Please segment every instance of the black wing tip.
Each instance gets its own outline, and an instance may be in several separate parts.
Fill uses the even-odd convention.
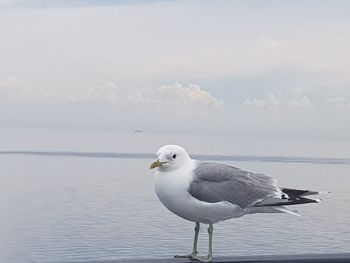
[[[279,202],[267,204],[260,204],[254,205],[258,207],[276,206],[277,206],[296,205],[312,203],[318,203],[322,201],[321,199],[313,199],[301,197],[297,197],[296,199],[288,199],[288,201],[283,202]]]
[[[289,195],[287,196],[291,199],[294,199],[298,197],[302,197],[306,196],[322,194],[326,193],[328,194],[331,192],[327,191],[323,191],[321,192],[310,190],[305,190],[297,189],[287,188],[281,187],[280,189],[284,194]]]
[[[316,195],[322,193],[316,191],[285,188],[280,188],[282,192],[281,199],[281,201],[273,202],[275,203],[259,204],[254,205],[257,206],[261,207],[268,206],[276,206],[293,205],[297,205],[311,203],[318,203],[322,202],[322,199],[314,199],[305,197],[305,196]]]

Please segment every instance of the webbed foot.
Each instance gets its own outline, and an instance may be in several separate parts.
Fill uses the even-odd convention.
[[[191,259],[192,257],[196,257],[197,254],[191,253],[193,254],[185,255],[175,255],[174,258],[186,258]]]
[[[212,262],[212,256],[209,255],[205,256],[194,255],[190,255],[190,260],[198,261],[203,262]]]

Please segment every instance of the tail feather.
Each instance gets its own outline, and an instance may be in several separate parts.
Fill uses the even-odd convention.
[[[306,196],[315,195],[319,194],[319,192],[307,190],[302,190],[286,188],[281,188],[282,194],[280,198],[272,197],[274,198],[269,198],[260,202],[254,205],[257,207],[279,207],[289,205],[295,205],[311,203],[317,203],[321,202],[321,199],[315,199],[304,197]]]

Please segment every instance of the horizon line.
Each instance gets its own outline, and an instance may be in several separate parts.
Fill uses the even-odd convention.
[[[191,158],[206,161],[235,161],[258,162],[290,163],[301,163],[324,164],[339,164],[350,165],[350,158],[337,158],[315,157],[282,156],[273,156],[251,155],[228,154],[228,155],[199,154],[198,154],[191,154]],[[18,150],[1,150],[0,155],[28,155],[48,157],[72,157],[95,158],[104,158],[127,159],[152,159],[157,155],[150,153],[145,153],[101,152],[94,152],[72,151],[40,151]]]

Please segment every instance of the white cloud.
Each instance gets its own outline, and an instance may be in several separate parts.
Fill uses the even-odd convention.
[[[114,82],[107,82],[98,87],[89,90],[87,95],[83,97],[83,100],[106,101],[118,107],[139,108],[149,108],[160,107],[164,109],[187,109],[204,108],[209,110],[214,109],[220,109],[224,106],[223,102],[208,92],[200,88],[200,86],[195,84],[183,85],[180,83],[175,83],[152,88],[145,88],[139,89],[128,95],[125,90],[120,89]]]
[[[246,99],[244,103],[244,106],[251,107],[261,107],[276,108],[280,106],[282,102],[282,100],[280,94],[270,93],[263,98],[260,98]]]
[[[35,83],[27,79],[22,79],[13,77],[9,77],[0,81],[0,99],[3,100],[21,101],[23,100],[48,99],[56,96],[43,84]]]
[[[200,86],[195,84],[191,84],[187,86],[183,86],[182,84],[178,83],[173,83],[175,84],[161,86],[156,88],[151,92],[155,95],[157,103],[160,105],[164,105],[164,104],[172,106],[175,105],[179,105],[187,107],[203,107],[214,108],[219,109],[223,107],[223,102],[218,99],[208,92],[200,88]]]
[[[343,110],[350,109],[350,99],[346,97],[332,97],[334,98],[327,99],[326,102],[332,109],[341,110]]]
[[[66,103],[72,103],[78,100],[78,97],[73,93],[77,92],[73,89],[68,93],[63,90],[54,87],[50,87],[45,83],[40,83],[27,79],[12,77],[11,77],[0,80],[0,101],[4,104],[16,104],[20,105],[27,104],[36,104],[39,106],[47,105],[50,106],[61,106]]]
[[[271,92],[261,98],[251,98],[253,99],[248,98],[244,101],[243,106],[250,108],[263,108],[268,109],[275,110],[283,108],[313,108],[315,107],[308,96],[304,94],[304,90],[300,87],[296,87],[293,92],[292,96],[287,96],[280,93],[275,93]]]
[[[222,101],[215,97],[207,91],[201,89],[199,85],[194,84],[184,85],[180,83],[176,83],[150,88],[142,88],[135,91],[130,91],[118,87],[116,83],[112,82],[105,82],[96,87],[83,89],[78,92],[73,89],[62,90],[57,88],[50,88],[43,84],[39,84],[25,79],[15,78],[11,77],[0,81],[0,100],[4,102],[13,103],[37,103],[38,106],[49,105],[56,105],[63,106],[67,104],[75,105],[84,105],[88,107],[91,104],[109,105],[118,109],[146,109],[159,107],[165,109],[184,110],[200,108],[209,110],[218,109],[222,109],[224,105]]]

